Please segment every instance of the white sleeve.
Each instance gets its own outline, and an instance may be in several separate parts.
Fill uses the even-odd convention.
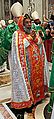
[[[51,114],[51,119],[54,119],[54,105],[53,103],[52,115]]]

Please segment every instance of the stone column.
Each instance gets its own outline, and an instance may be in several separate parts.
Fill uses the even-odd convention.
[[[46,0],[46,11],[47,9],[46,14],[47,19],[48,17],[48,0]]]
[[[4,19],[4,0],[0,0],[0,19]]]
[[[4,11],[4,0],[2,0],[1,4],[2,14],[1,13],[2,18],[3,20],[5,16]]]
[[[42,0],[36,0],[35,3],[35,8],[38,13],[41,20],[42,22]]]
[[[23,1],[24,13],[28,13],[29,1],[30,0],[23,0]]]
[[[42,4],[43,2],[42,6],[43,10],[42,8],[43,15],[47,16],[45,17],[48,18],[48,0],[42,0]]]
[[[11,1],[9,0],[9,7],[10,19],[11,17],[10,9],[11,5]]]
[[[0,20],[1,18],[1,10],[2,12],[1,7],[1,0],[0,1]]]

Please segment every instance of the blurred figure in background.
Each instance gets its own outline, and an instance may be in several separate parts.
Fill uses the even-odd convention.
[[[3,29],[7,28],[6,27],[6,25],[5,20],[1,20],[1,24]]]
[[[49,80],[49,91],[51,95],[50,95],[50,101],[49,101],[49,105],[48,105],[48,113],[51,113],[52,112],[52,108],[54,108],[53,105],[54,104],[54,30],[51,30],[51,36],[52,36],[52,70],[51,70],[50,80]],[[54,109],[53,110],[54,110]]]
[[[47,24],[46,31],[46,40],[44,42],[45,49],[47,58],[47,60],[50,64],[52,61],[51,56],[52,44],[52,43],[51,30],[50,26],[51,25]]]
[[[6,51],[2,45],[2,43],[4,39],[4,34],[6,26],[5,21],[6,20],[1,20],[0,23],[0,73],[4,72],[6,70],[6,66],[7,54],[7,49]]]
[[[52,30],[54,27],[54,15],[52,14],[51,13],[51,17],[49,21],[49,23]]]
[[[37,11],[35,11],[31,14],[33,21],[32,25],[32,29],[34,29],[35,30],[37,34],[40,34],[38,35],[42,38],[43,42],[46,38],[46,34],[45,30],[41,25],[41,20],[40,19]]]

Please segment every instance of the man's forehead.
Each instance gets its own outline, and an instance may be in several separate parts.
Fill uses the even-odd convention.
[[[26,21],[32,21],[28,18],[26,19],[24,20]]]

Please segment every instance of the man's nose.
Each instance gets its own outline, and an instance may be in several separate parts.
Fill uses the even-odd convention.
[[[31,22],[28,22],[28,25],[31,26]]]

